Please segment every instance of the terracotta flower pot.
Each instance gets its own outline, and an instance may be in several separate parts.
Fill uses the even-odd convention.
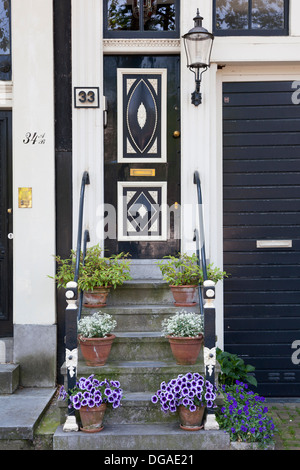
[[[195,411],[190,411],[189,409],[182,405],[181,404],[178,408],[181,429],[187,430],[190,431],[194,431],[199,430],[203,428],[202,424],[204,412],[205,410],[205,406],[201,407],[197,406]]]
[[[178,365],[191,365],[195,364],[199,355],[203,342],[203,335],[201,334],[196,337],[176,337],[168,335],[166,337],[168,338],[173,355]]]
[[[87,365],[90,366],[103,366],[106,362],[110,353],[111,347],[116,335],[110,334],[103,338],[86,338],[78,335],[78,340],[80,345],[81,351]]]
[[[93,308],[103,307],[106,306],[107,297],[109,293],[110,287],[98,287],[91,291],[84,291],[84,307]]]
[[[105,413],[106,409],[106,405],[107,404],[103,403],[99,406],[95,406],[91,408],[87,406],[81,407],[79,411],[82,427],[80,427],[80,430],[87,433],[93,433],[102,431],[103,427],[103,420]]]
[[[197,304],[195,300],[196,295],[197,291],[197,286],[186,286],[188,285],[182,286],[174,286],[170,286],[174,299],[174,305],[177,306],[193,306]]]

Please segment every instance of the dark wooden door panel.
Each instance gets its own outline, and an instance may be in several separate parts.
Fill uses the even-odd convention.
[[[223,90],[223,145],[224,173],[223,177],[224,217],[224,269],[232,275],[224,283],[224,326],[225,350],[244,356],[245,362],[255,365],[259,392],[267,396],[298,396],[300,383],[299,367],[292,360],[292,343],[300,338],[300,196],[300,107],[292,103],[292,82],[281,82],[257,82],[225,83]],[[257,240],[292,240],[289,248],[257,248]]]

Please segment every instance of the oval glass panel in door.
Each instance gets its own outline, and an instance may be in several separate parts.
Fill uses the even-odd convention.
[[[142,153],[146,150],[153,141],[157,127],[157,121],[158,117],[157,108],[153,93],[149,85],[145,81],[144,79],[134,81],[137,82],[131,88],[127,108],[126,118],[130,142],[135,150]]]
[[[167,69],[145,69],[118,69],[118,162],[143,162],[166,161],[166,89]]]

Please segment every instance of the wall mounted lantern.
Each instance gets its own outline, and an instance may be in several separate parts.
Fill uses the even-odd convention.
[[[192,95],[191,103],[197,106],[202,102],[201,98],[200,87],[202,75],[210,65],[210,57],[214,38],[213,34],[208,32],[202,25],[202,18],[199,13],[199,9],[197,9],[197,13],[194,19],[194,27],[189,32],[182,36],[184,40],[184,44],[187,58],[187,66],[195,75],[195,81],[196,87]]]

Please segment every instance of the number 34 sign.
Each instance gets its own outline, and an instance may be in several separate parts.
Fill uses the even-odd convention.
[[[99,108],[99,88],[97,87],[75,87],[74,90],[74,102],[75,108]]]

